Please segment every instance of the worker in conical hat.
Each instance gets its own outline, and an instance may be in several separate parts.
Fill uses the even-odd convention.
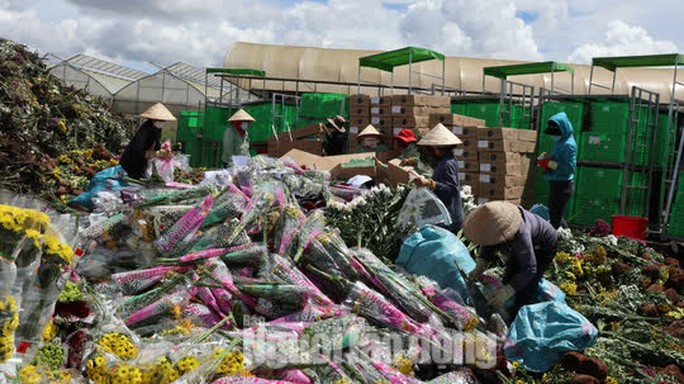
[[[357,139],[358,144],[355,151],[356,153],[373,152],[384,152],[388,151],[388,147],[381,142],[382,135],[374,126],[369,124],[358,134]]]
[[[339,155],[343,154],[346,147],[347,137],[345,123],[346,125],[346,119],[340,115],[336,115],[335,117],[326,119],[326,123],[322,125],[321,129],[325,134],[325,139],[324,154],[327,156]]]
[[[233,156],[249,156],[249,149],[250,145],[248,133],[249,124],[256,120],[243,109],[241,109],[236,112],[227,120],[229,126],[224,130],[223,143],[223,152],[222,159],[224,167],[232,166],[233,159],[232,161]]]
[[[452,224],[446,227],[455,234],[460,230],[463,224],[463,209],[460,194],[460,186],[458,172],[458,164],[454,156],[454,151],[456,146],[462,144],[462,141],[447,128],[440,123],[435,126],[426,134],[421,139],[418,143],[419,146],[424,147],[429,156],[433,158],[435,162],[434,169],[431,178],[419,177],[412,180],[416,186],[422,187],[426,187],[433,191],[444,204],[450,213]]]
[[[512,306],[507,310],[512,319],[521,306],[529,304],[534,297],[540,280],[555,256],[558,242],[558,234],[551,224],[541,217],[518,206],[504,201],[493,201],[482,205],[471,212],[466,219],[463,229],[464,236],[474,243],[480,246],[480,250],[476,268],[468,274],[470,279],[474,279],[486,270],[487,266],[497,258],[500,252],[506,260],[506,269],[502,281],[504,285],[488,298],[489,304],[499,309],[513,298]]]
[[[176,119],[170,111],[161,103],[157,103],[142,113],[140,116],[145,119],[138,127],[134,136],[126,147],[120,159],[120,164],[127,173],[129,177],[136,179],[142,179],[148,166],[148,161],[155,158],[170,158],[173,154],[166,150],[161,150],[161,135],[163,126],[166,121],[176,121]]]

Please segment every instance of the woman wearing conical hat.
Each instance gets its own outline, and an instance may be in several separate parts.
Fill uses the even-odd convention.
[[[510,299],[514,298],[513,306],[508,312],[511,317],[515,316],[519,308],[530,303],[535,296],[539,282],[555,256],[558,242],[557,232],[551,224],[541,217],[509,202],[501,201],[494,201],[482,205],[471,212],[466,219],[463,230],[465,237],[481,247],[476,268],[468,274],[471,280],[480,275],[499,253],[506,258],[506,268],[502,282],[504,286],[497,290],[488,300],[491,305],[497,308],[504,306]]]
[[[370,124],[365,128],[358,134],[357,139],[358,144],[355,151],[356,153],[375,152],[384,152],[388,151],[388,147],[381,143],[382,135],[374,126]]]
[[[249,156],[249,149],[250,145],[248,133],[248,125],[256,120],[243,109],[240,109],[228,119],[228,126],[224,132],[223,141],[223,152],[222,159],[224,167],[227,167],[231,165],[233,156]]]
[[[157,103],[145,111],[140,116],[145,119],[139,126],[133,138],[125,149],[120,160],[120,164],[127,173],[129,177],[136,179],[141,179],[145,176],[145,172],[148,164],[148,160],[155,158],[169,158],[173,153],[161,149],[161,133],[164,122],[177,120],[172,114],[162,103]]]
[[[452,224],[446,228],[455,234],[461,229],[463,223],[463,209],[460,194],[460,186],[458,174],[458,164],[454,157],[453,152],[456,146],[463,142],[447,128],[443,124],[438,124],[420,139],[418,145],[425,148],[430,157],[436,160],[433,172],[431,178],[420,177],[413,180],[417,186],[430,188],[444,204],[450,213]]]

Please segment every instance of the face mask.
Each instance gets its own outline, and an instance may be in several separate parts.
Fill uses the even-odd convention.
[[[156,121],[152,124],[157,128],[160,129],[163,127],[164,123],[163,121]]]
[[[561,136],[559,135],[552,135],[550,136],[553,141],[558,142],[561,140]]]

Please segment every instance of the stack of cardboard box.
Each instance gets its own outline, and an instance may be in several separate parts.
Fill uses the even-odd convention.
[[[392,96],[381,96],[383,97],[374,96],[370,98],[370,122],[383,136],[383,141],[387,143],[387,137],[391,136],[392,126]]]
[[[371,97],[367,95],[358,94],[356,95],[351,95],[349,101],[349,136],[348,140],[349,144],[349,152],[353,153],[356,148],[358,133],[371,123],[370,109],[371,107]]]
[[[275,136],[271,136],[267,141],[267,147],[268,155],[272,157],[279,157],[293,149],[297,149],[314,154],[319,155],[323,155],[323,142],[321,138],[321,124],[313,124],[288,132],[283,132]]]
[[[478,202],[482,203],[493,200],[505,200],[517,204],[521,203],[529,179],[534,179],[534,177],[529,177],[534,171],[532,160],[536,149],[536,131],[504,128],[477,128],[478,139],[477,144],[479,167],[477,194]]]
[[[403,129],[410,129],[417,133],[424,134],[435,125],[431,124],[431,115],[450,114],[450,97],[446,96],[420,95],[394,95],[392,98],[392,130],[391,135],[396,135]]]

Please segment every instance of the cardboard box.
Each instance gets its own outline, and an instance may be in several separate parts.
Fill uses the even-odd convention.
[[[292,158],[298,165],[313,169],[325,171],[330,171],[337,166],[348,162],[351,160],[357,160],[366,159],[370,157],[377,158],[376,154],[372,152],[368,153],[364,153],[330,156],[320,156],[297,149],[292,149],[283,155],[281,158],[288,157]]]
[[[524,185],[526,178],[518,175],[497,175],[485,173],[479,173],[479,180],[478,178],[480,184],[494,184],[499,186],[508,187],[515,187],[517,186],[524,187]]]
[[[341,164],[330,170],[331,177],[335,179],[348,179],[353,177],[357,175],[365,175],[374,178],[377,176],[377,167],[363,167],[343,168]]]
[[[501,163],[503,162],[520,163],[521,159],[521,155],[519,153],[511,152],[502,152],[488,151],[486,152],[478,152],[478,158],[480,162],[488,163],[489,162],[496,162]]]
[[[537,142],[538,134],[538,132],[534,130],[525,129],[522,129],[518,130],[518,139],[519,141],[528,142]]]
[[[409,171],[413,170],[413,167],[405,166],[400,166],[401,160],[399,159],[392,159],[387,162],[387,166],[386,177],[388,182],[395,188],[398,184],[404,184],[408,183],[410,178]]]
[[[478,139],[478,152],[517,152],[517,141],[503,140],[488,140]]]
[[[485,126],[485,121],[481,119],[474,118],[467,116],[449,113],[441,113],[437,114],[430,114],[430,121],[431,125],[435,125],[440,123],[448,127],[452,127],[481,126]]]
[[[392,119],[392,123],[393,127],[409,128],[424,127],[430,127],[429,122],[429,117],[425,116],[416,116],[396,117],[395,115]]]
[[[414,94],[410,95],[403,94],[405,95],[393,95],[392,100],[392,105],[413,106],[423,106],[427,105],[427,95],[418,95]]]
[[[449,108],[438,108],[427,106],[409,106],[393,105],[391,111],[393,116],[397,117],[424,116],[429,118],[432,114],[442,114],[449,113]]]
[[[478,138],[482,140],[503,140],[518,141],[518,131],[520,130],[509,128],[480,128],[478,131]]]
[[[494,200],[501,200],[520,199],[525,188],[521,186],[515,186],[509,187],[499,184],[480,183],[478,189],[479,193],[478,197],[491,199]]]
[[[452,132],[456,135],[462,140],[465,138],[471,138],[478,139],[478,130],[484,126],[482,125],[477,125],[473,126],[455,126],[451,128]]]
[[[371,106],[370,111],[371,118],[375,116],[391,117],[392,116],[391,107],[389,106]]]
[[[520,153],[527,154],[532,154],[536,153],[536,142],[535,142],[518,141],[513,143],[513,151]]]
[[[350,107],[359,107],[361,106],[369,108],[371,103],[371,99],[369,95],[360,94],[357,94],[349,96],[349,103]]]
[[[426,104],[433,107],[440,108],[446,108],[451,109],[451,98],[448,96],[437,96],[429,95],[428,97],[427,95],[427,100]]]
[[[459,172],[478,172],[479,168],[479,164],[477,160],[473,160],[457,159],[458,166],[459,168]]]
[[[369,117],[370,115],[370,105],[366,105],[358,106],[351,105],[349,109],[349,114],[350,118],[355,117]]]
[[[354,117],[350,116],[349,124],[350,128],[351,126],[358,127],[360,131],[361,130],[371,123],[371,121],[370,116],[366,117]]]
[[[272,157],[279,157],[293,149],[296,149],[305,152],[317,155],[323,155],[323,141],[316,139],[311,140],[295,140],[293,141],[285,140],[275,143],[269,143],[268,148],[268,155]]]
[[[466,137],[459,137],[463,143],[462,146],[465,150],[475,153],[477,153],[478,147],[478,141],[476,138]]]
[[[479,173],[475,172],[460,172],[458,173],[459,177],[459,181],[460,185],[471,185],[471,186],[480,184],[479,183]]]
[[[458,147],[454,150],[454,154],[457,160],[474,161],[478,161],[478,153],[475,151],[469,150],[462,147]]]
[[[500,176],[507,175],[517,175],[515,176],[527,175],[522,171],[521,163],[511,162],[482,162],[481,160],[479,167],[479,172],[488,174]]]
[[[388,116],[372,116],[370,122],[373,126],[379,130],[381,130],[379,128],[391,127],[392,123],[392,118]]]

